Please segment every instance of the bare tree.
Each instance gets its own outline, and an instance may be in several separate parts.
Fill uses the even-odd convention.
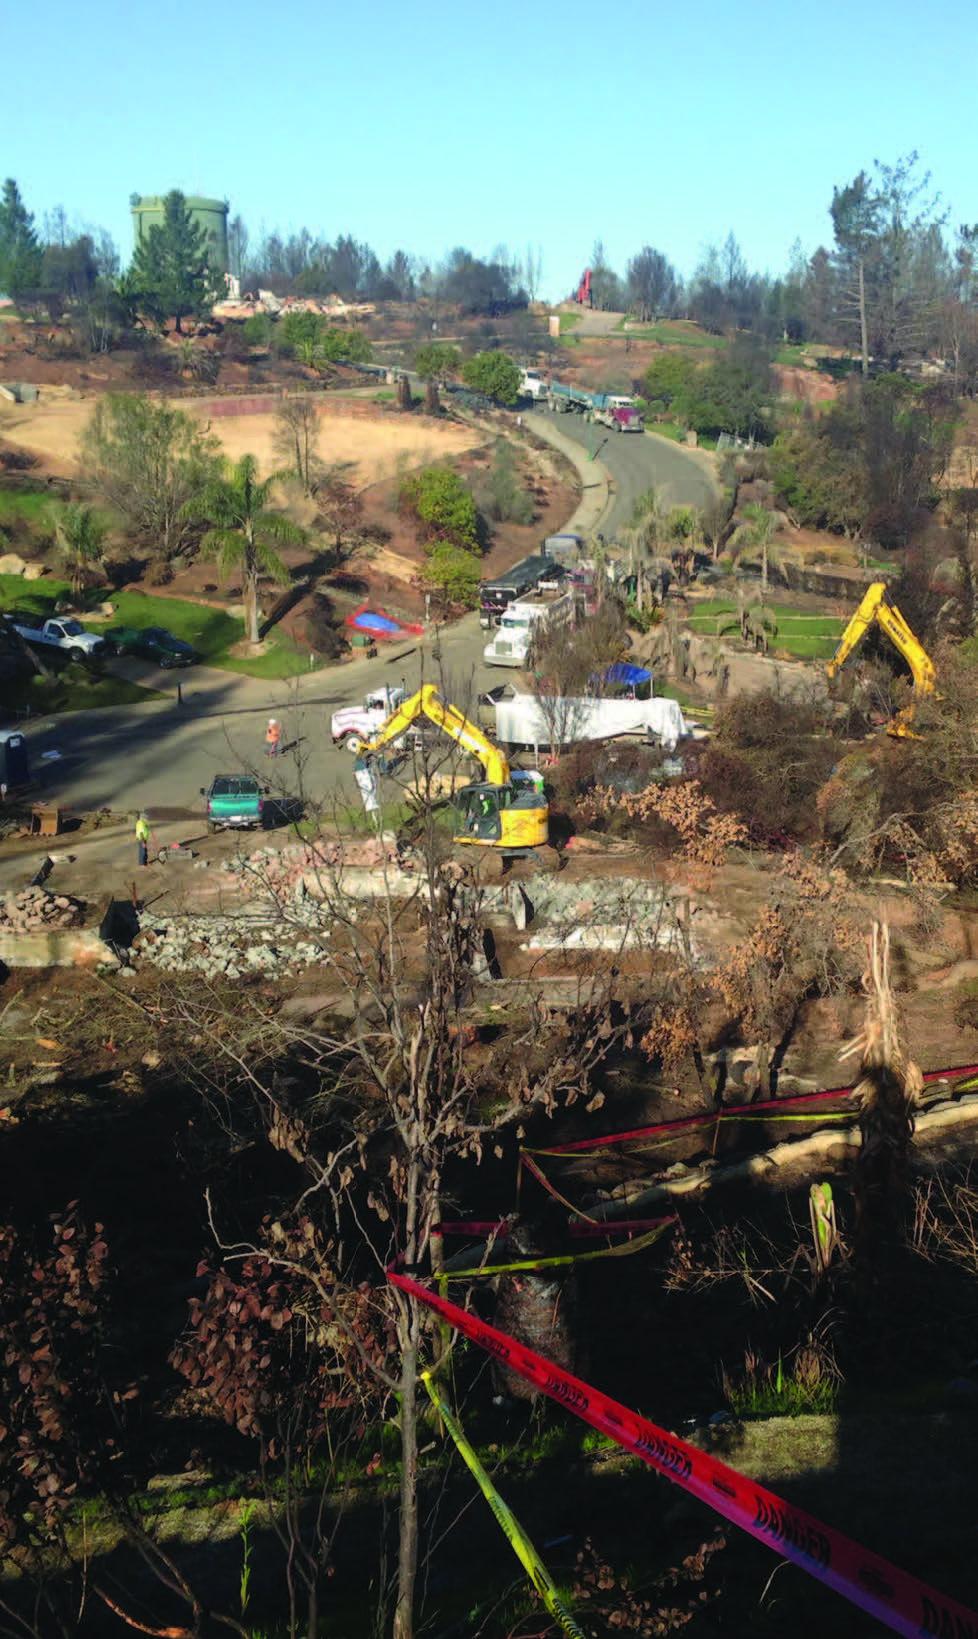
[[[556,756],[579,736],[588,698],[601,697],[606,691],[605,677],[609,667],[624,657],[628,650],[627,630],[623,610],[617,600],[605,598],[599,609],[571,629],[560,623],[542,622],[535,634],[529,657],[529,669],[533,679],[533,694],[547,729],[551,753]]]
[[[420,1373],[426,1359],[438,1360],[444,1345],[422,1306],[390,1286],[384,1274],[391,1265],[438,1270],[445,1169],[451,1166],[455,1189],[489,1144],[502,1156],[501,1135],[532,1112],[548,1113],[588,1092],[593,1071],[619,1033],[610,1006],[617,975],[589,977],[587,1003],[565,1014],[552,1014],[540,996],[527,994],[525,1013],[497,1057],[471,1059],[472,1027],[466,1012],[483,943],[480,889],[445,854],[430,783],[422,793],[417,842],[408,869],[383,856],[375,868],[378,896],[370,904],[346,892],[343,848],[320,831],[300,878],[272,875],[267,862],[255,871],[255,885],[274,902],[280,928],[328,945],[331,977],[354,1014],[350,1029],[281,1030],[257,1011],[247,1050],[229,1046],[226,1031],[213,1033],[251,1088],[266,1138],[296,1168],[291,1204],[281,1210],[259,1243],[223,1248],[223,1263],[260,1258],[271,1277],[308,1291],[303,1307],[328,1358],[337,1397],[354,1390],[376,1418],[396,1418],[400,1436],[399,1542],[393,1632],[395,1639],[412,1639],[420,1547],[419,1478]],[[312,1075],[317,1091],[305,1096],[278,1068],[286,1057]],[[421,752],[422,787],[439,766],[439,756]],[[207,1304],[207,1314],[218,1325],[222,1300]]]
[[[362,549],[365,543],[361,531],[363,516],[363,493],[350,479],[353,464],[337,462],[322,470],[315,489],[318,511],[315,526],[332,535],[331,561],[334,569]]]
[[[274,448],[285,469],[294,472],[306,495],[313,493],[324,471],[323,463],[318,453],[319,409],[311,394],[285,396],[275,413],[276,426],[273,438]]]

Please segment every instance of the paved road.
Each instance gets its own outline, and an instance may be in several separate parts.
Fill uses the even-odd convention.
[[[129,707],[72,713],[28,727],[34,771],[41,776],[44,798],[82,811],[103,806],[123,810],[146,806],[153,812],[204,813],[198,789],[217,773],[253,768],[278,792],[324,800],[335,790],[341,799],[355,800],[351,755],[332,747],[327,726],[331,711],[383,683],[402,683],[412,691],[423,681],[438,681],[449,697],[464,707],[479,689],[505,675],[481,664],[483,638],[476,616],[469,616],[438,639],[382,652],[376,660],[354,658],[344,666],[287,683],[255,681],[201,666],[178,675],[148,671],[145,680],[166,691],[165,700]],[[281,720],[287,754],[274,761],[264,756],[264,730],[270,714]]]
[[[652,486],[656,486],[665,509],[686,504],[705,511],[714,501],[717,493],[716,483],[704,460],[684,451],[668,440],[650,433],[644,435],[618,434],[599,424],[587,424],[578,414],[538,411],[528,421],[552,425],[566,437],[574,441],[589,455],[593,452],[611,473],[614,489],[612,508],[602,525],[602,532],[610,539],[628,524],[637,497]]]
[[[439,640],[436,634],[416,645],[382,650],[376,660],[356,658],[338,668],[284,683],[257,681],[202,667],[174,675],[135,660],[119,663],[129,676],[165,692],[165,699],[136,706],[69,715],[28,727],[33,761],[48,799],[82,811],[103,806],[119,810],[147,807],[153,814],[204,814],[199,791],[217,773],[256,768],[276,791],[317,800],[357,801],[350,754],[333,749],[327,733],[330,712],[385,682],[403,683],[411,692],[423,681],[437,681],[446,695],[465,710],[479,690],[506,679],[506,671],[485,667],[481,658],[485,637],[474,614],[455,625]],[[660,439],[617,436],[600,427],[589,429],[574,415],[526,417],[579,449],[585,491],[580,509],[566,526],[587,534],[595,525],[592,517],[604,508],[604,473],[610,474],[616,498],[597,526],[609,537],[625,521],[637,495],[654,483],[662,486],[669,504],[704,504],[710,482],[696,463]],[[288,754],[275,761],[265,758],[263,736],[268,715],[279,717]],[[589,430],[593,437],[594,464],[587,459]]]

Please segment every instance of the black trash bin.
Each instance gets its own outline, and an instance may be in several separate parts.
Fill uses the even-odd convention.
[[[0,782],[11,788],[29,784],[31,780],[27,737],[19,731],[0,730]]]

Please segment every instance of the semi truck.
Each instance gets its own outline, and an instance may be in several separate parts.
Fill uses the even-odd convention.
[[[644,429],[644,422],[638,410],[631,406],[614,404],[594,408],[593,420],[609,427],[619,433],[631,432],[642,433]]]
[[[643,432],[644,426],[642,418],[630,396],[592,392],[573,384],[563,383],[555,379],[550,382],[547,393],[548,408],[558,413],[572,412],[582,414],[586,420],[600,422],[619,432]]]
[[[482,651],[485,664],[492,666],[523,667],[527,662],[535,631],[542,625],[570,626],[574,621],[578,600],[574,592],[566,592],[557,598],[540,593],[513,602],[503,614],[491,640]]]
[[[521,373],[519,390],[520,396],[532,398],[536,403],[547,398],[548,384],[545,378],[534,371],[524,369]]]
[[[369,741],[408,697],[404,687],[386,685],[375,689],[364,696],[362,704],[340,708],[331,715],[330,732],[334,746],[342,746],[353,754],[358,756],[364,743]]]
[[[535,590],[541,581],[559,579],[564,567],[544,550],[522,560],[506,573],[490,581],[483,582],[480,591],[480,624],[485,629],[491,629],[498,624],[504,612],[511,603]]]

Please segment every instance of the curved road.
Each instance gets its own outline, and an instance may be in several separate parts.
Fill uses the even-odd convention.
[[[33,760],[49,801],[73,804],[79,811],[104,805],[119,810],[147,805],[151,811],[200,812],[199,788],[216,773],[256,764],[278,790],[296,792],[300,787],[319,796],[341,786],[353,799],[351,757],[332,748],[328,735],[329,712],[381,683],[400,682],[412,690],[422,678],[439,680],[448,695],[465,708],[475,691],[505,680],[509,673],[485,667],[481,659],[485,636],[473,614],[443,633],[437,658],[433,641],[394,647],[374,660],[357,658],[332,671],[312,673],[291,683],[250,680],[202,667],[181,674],[161,673],[147,663],[128,662],[126,673],[164,691],[166,698],[133,707],[67,714],[28,727]],[[584,474],[591,450],[611,476],[615,499],[599,525],[608,537],[626,524],[637,496],[655,484],[668,504],[708,505],[713,497],[710,474],[694,458],[655,436],[617,435],[600,426],[587,427],[578,416],[535,413],[530,419],[544,435],[550,426],[581,447]],[[275,766],[262,757],[264,720],[270,711],[279,716],[293,753]]]
[[[577,414],[539,411],[532,417],[537,423],[551,424],[566,437],[579,444],[588,455],[593,453],[610,472],[614,488],[613,506],[602,523],[602,533],[611,538],[628,525],[637,497],[655,486],[665,509],[685,505],[707,510],[717,498],[718,488],[706,464],[666,439],[650,433],[642,435],[618,434],[599,424],[588,424]]]

